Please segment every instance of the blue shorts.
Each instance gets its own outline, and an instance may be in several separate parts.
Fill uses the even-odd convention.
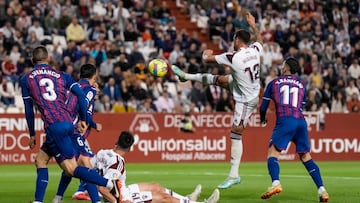
[[[82,135],[78,134],[74,134],[73,137],[73,144],[76,150],[76,157],[78,158],[80,154],[84,156],[91,157],[95,156],[94,155],[89,146],[87,141],[86,141]]]
[[[73,136],[74,128],[73,129],[73,124],[69,122],[58,122],[48,126],[45,130],[46,135],[46,139],[44,143],[42,144],[41,149],[50,156],[56,157],[55,158],[57,163],[60,163],[66,159],[72,159],[76,154],[76,153],[71,136]]]
[[[282,117],[284,118],[277,119],[275,127],[273,131],[272,136],[270,142],[270,146],[273,144],[277,148],[281,150],[285,150],[287,147],[289,142],[291,141],[295,144],[297,153],[305,153],[310,151],[310,147],[308,133],[307,124],[305,120],[306,119],[300,119],[288,117]]]

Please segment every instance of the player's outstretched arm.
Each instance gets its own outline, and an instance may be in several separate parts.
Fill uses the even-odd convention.
[[[255,19],[253,15],[249,12],[246,14],[246,18],[248,23],[252,29],[254,33],[255,37],[255,40],[260,43],[263,44],[263,38],[260,33],[256,25]]]

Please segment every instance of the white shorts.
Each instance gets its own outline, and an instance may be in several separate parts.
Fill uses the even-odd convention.
[[[132,196],[132,202],[134,203],[138,203],[151,202],[152,200],[152,193],[149,191],[140,191],[138,184],[132,184],[127,186],[130,191],[130,192]]]
[[[240,102],[236,101],[233,121],[233,125],[238,126],[242,123],[245,128],[246,126],[249,118],[256,108],[259,101],[259,98],[257,97],[255,98],[249,102]],[[229,75],[228,80],[229,88],[230,92],[233,92],[234,83],[232,75]]]
[[[233,122],[233,125],[238,126],[241,124],[245,127],[247,125],[249,118],[256,108],[259,100],[257,96],[256,98],[252,100],[249,102],[236,102],[235,107]]]

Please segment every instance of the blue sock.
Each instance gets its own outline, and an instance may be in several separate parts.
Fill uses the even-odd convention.
[[[97,188],[95,184],[90,183],[86,183],[85,185],[86,189],[87,190],[92,202],[93,203],[95,203],[100,202],[100,198],[99,197]]]
[[[44,197],[45,193],[48,183],[48,168],[38,168],[37,171],[36,187],[35,194],[35,201],[43,202]]]
[[[96,171],[83,166],[77,166],[74,172],[74,177],[81,179],[87,182],[92,183],[97,185],[106,187],[107,185],[108,179],[106,179],[97,173]]]
[[[303,163],[313,180],[317,187],[318,188],[322,186],[323,186],[323,182],[321,177],[320,170],[316,163],[311,159],[312,160],[306,161],[308,162],[303,162]]]
[[[86,186],[86,182],[82,180],[80,180],[80,182],[79,186],[77,190],[77,192],[83,192],[87,189],[85,188]]]
[[[56,195],[60,196],[64,196],[64,193],[71,181],[72,177],[66,175],[64,171],[63,170],[62,175],[58,186],[58,190]]]
[[[277,180],[279,180],[280,167],[279,166],[278,159],[275,157],[269,157],[267,161],[268,170],[271,177],[272,181]]]

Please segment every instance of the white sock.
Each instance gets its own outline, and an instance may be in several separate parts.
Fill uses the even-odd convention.
[[[241,139],[231,139],[231,167],[229,175],[230,178],[237,178],[239,175],[239,166],[240,164],[243,151],[243,144]]]
[[[320,188],[319,186],[318,193],[320,195],[327,190],[324,188],[326,187],[322,186]]]
[[[61,200],[63,199],[63,196],[56,195],[54,199]]]
[[[279,180],[275,180],[272,182],[272,186],[276,186],[280,184],[280,181]]]
[[[177,199],[179,199],[179,203],[197,203],[199,202],[189,200],[189,198],[181,195],[171,190],[166,188],[165,190],[167,194],[168,194],[173,197]]]
[[[196,81],[201,82],[208,85],[214,84],[215,80],[214,82],[215,75],[209,74],[203,74],[199,73],[195,74],[190,74],[186,73],[184,77],[187,80]],[[205,78],[204,80],[202,79]]]
[[[33,201],[33,203],[41,203],[43,202],[37,201]]]

